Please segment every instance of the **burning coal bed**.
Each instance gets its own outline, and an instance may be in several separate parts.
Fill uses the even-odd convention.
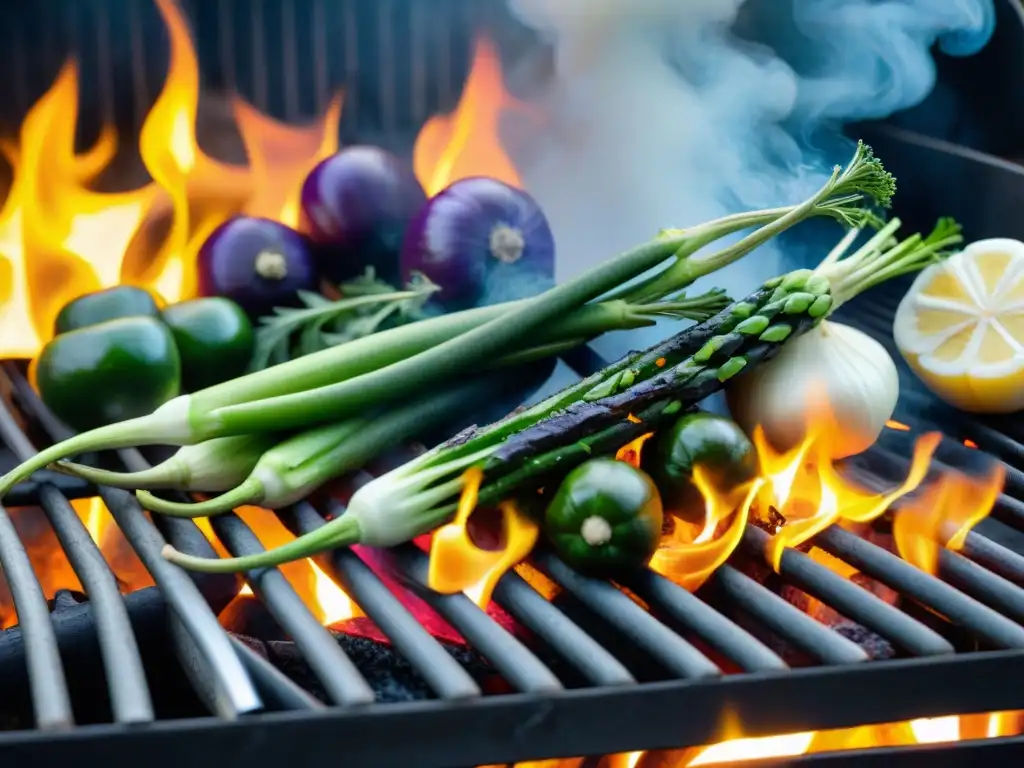
[[[139,156],[151,181],[133,190],[98,191],[119,146],[111,131],[84,153],[74,145],[78,69],[69,62],[25,119],[16,141],[0,144],[14,174],[0,217],[0,436],[0,493],[48,606],[78,723],[115,720],[117,703],[93,697],[111,671],[98,638],[100,609],[81,567],[84,551],[98,551],[124,597],[158,719],[206,715],[200,669],[181,674],[180,624],[168,611],[170,581],[186,575],[250,664],[308,704],[345,705],[443,699],[420,654],[381,624],[407,611],[424,639],[466,673],[461,694],[554,693],[562,689],[886,660],[1024,645],[1013,595],[1017,556],[975,530],[990,515],[1021,523],[1021,436],[999,433],[981,419],[1020,412],[1024,364],[1024,242],[971,239],[951,217],[918,234],[904,228],[892,177],[864,143],[796,199],[672,230],[556,282],[555,232],[499,137],[498,116],[529,109],[506,93],[496,47],[481,36],[458,108],[423,125],[410,163],[377,147],[338,147],[341,95],[316,124],[301,128],[275,122],[236,97],[225,102],[247,163],[215,160],[199,147],[199,71],[186,20],[171,0],[156,0],[172,45],[166,81],[139,134]],[[679,752],[606,755],[602,768],[686,766],[873,746],[897,746],[1020,734],[1024,725],[1016,712],[991,712],[744,740],[743,723],[723,722],[720,743]],[[41,725],[22,579],[4,561],[10,586],[0,581],[0,724],[12,731]],[[812,219],[834,225],[834,242],[809,269],[782,270],[737,292],[703,286],[753,251],[772,252],[776,236]],[[616,360],[603,360],[589,343],[616,330],[653,342]],[[1000,614],[948,586],[978,562]],[[909,275],[914,282],[897,301],[875,300],[882,284]],[[943,408],[945,436],[917,416],[919,400]],[[586,643],[605,665],[580,660],[570,641]]]

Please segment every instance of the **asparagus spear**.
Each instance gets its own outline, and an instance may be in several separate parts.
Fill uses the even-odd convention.
[[[455,510],[455,499],[463,489],[468,468],[484,474],[477,502],[491,503],[541,485],[547,476],[568,469],[594,453],[611,451],[707,396],[740,372],[770,357],[789,339],[806,331],[828,314],[834,305],[894,275],[912,272],[947,256],[961,240],[957,225],[945,220],[928,239],[916,234],[885,252],[870,246],[841,261],[828,257],[816,271],[800,270],[772,280],[717,320],[716,332],[684,360],[639,382],[637,378],[653,372],[647,361],[666,349],[689,349],[681,338],[629,357],[535,407],[484,430],[460,437],[365,485],[352,498],[347,512],[316,531],[281,547],[253,556],[220,560],[192,557],[165,547],[165,557],[185,567],[205,572],[233,572],[273,566],[349,544],[391,547],[443,524]],[[900,224],[895,220],[876,237],[889,237]],[[581,401],[559,413],[563,404]]]
[[[704,398],[747,365],[767,358],[789,337],[812,326],[831,306],[828,281],[814,277],[809,270],[802,270],[768,286],[772,298],[757,312],[746,310],[746,303],[733,304],[732,313],[749,316],[704,343],[693,355],[671,369],[609,397],[586,403],[578,416],[590,434],[535,459],[522,462],[518,470],[482,488],[480,498],[498,500],[527,487],[533,487],[551,472],[581,461],[596,450],[607,450],[625,443],[639,426],[625,416],[640,407],[641,419],[656,422]],[[436,466],[415,461],[364,486],[353,498],[347,512],[324,527],[276,549],[250,556],[220,560],[188,556],[167,545],[163,556],[185,567],[208,572],[234,572],[274,566],[339,546],[359,543],[372,546],[389,546],[403,542],[439,525],[454,512],[454,498],[461,488],[463,470],[472,465],[484,468],[486,482],[498,471],[488,461],[495,451],[492,446]],[[548,440],[544,421],[525,432]],[[474,443],[474,438],[465,443],[442,446],[440,453],[450,459],[444,448],[459,450]],[[363,493],[376,483],[386,491],[384,496]],[[402,480],[410,474],[414,483],[410,488]],[[647,357],[653,350],[634,357],[638,361]],[[507,469],[512,465],[499,463],[498,468]],[[438,454],[438,449],[422,458]]]

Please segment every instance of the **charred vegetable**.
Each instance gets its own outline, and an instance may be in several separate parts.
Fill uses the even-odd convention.
[[[204,242],[197,259],[199,291],[202,296],[224,296],[236,302],[252,317],[265,314],[275,307],[295,305],[298,290],[312,290],[317,286],[318,274],[312,253],[302,236],[282,224],[266,219],[250,217],[236,217],[220,225]]]
[[[617,573],[646,565],[658,546],[662,528],[662,502],[657,488],[645,473],[624,462],[606,458],[596,458],[581,464],[563,480],[544,514],[543,531],[558,556],[569,565],[582,573],[597,576],[613,576]]]
[[[124,317],[70,331],[54,338],[42,350],[36,369],[36,383],[44,403],[69,426],[77,430],[85,430],[140,417],[149,413],[179,394],[181,371],[179,354],[170,330],[160,321],[151,317]]]
[[[422,321],[331,348],[170,401],[147,416],[77,435],[46,449],[0,478],[0,498],[17,482],[51,462],[87,451],[146,444],[193,444],[216,437],[304,428],[357,415],[421,393],[425,387],[450,385],[454,377],[478,370],[482,363],[517,354],[551,354],[586,340],[598,323],[599,331],[646,324],[661,314],[692,316],[694,300],[705,313],[708,299],[719,302],[721,295],[677,300],[679,293],[696,279],[733,262],[786,229],[814,216],[829,216],[852,226],[863,220],[865,199],[887,204],[894,187],[893,179],[861,144],[848,167],[837,170],[818,192],[798,206],[733,215],[685,230],[666,231],[652,241],[602,263],[586,273],[531,299]],[[756,230],[716,252],[705,247],[724,236],[758,226]],[[416,525],[392,528],[397,537],[436,518],[416,513]],[[653,277],[638,284],[623,285],[667,262]],[[436,492],[452,492],[447,481]],[[620,368],[619,383],[630,377]],[[735,372],[736,361],[726,371]]]
[[[740,427],[730,419],[702,412],[683,415],[644,444],[641,455],[641,466],[655,482],[661,494],[665,510],[696,523],[700,522],[704,515],[704,501],[693,481],[694,468],[700,466],[716,489],[727,490],[753,480],[758,474],[758,461],[753,445]]]
[[[461,414],[515,386],[511,377],[493,375],[443,390],[395,408],[314,428],[282,440],[262,454],[247,477],[225,493],[204,501],[188,503],[165,500],[141,490],[136,495],[144,508],[175,517],[198,517],[222,514],[242,505],[256,505],[276,510],[301,500],[327,482],[347,472],[361,468],[371,459],[389,448],[416,437],[433,428],[449,424]]]
[[[553,284],[555,249],[553,236],[547,221],[536,202],[526,193],[491,178],[475,177],[457,181],[433,197],[410,224],[402,250],[401,265],[407,280],[413,272],[421,272],[441,288],[435,300],[447,310],[465,309],[474,306],[525,298],[548,288]]]
[[[54,336],[60,334],[117,318],[138,316],[159,317],[160,310],[153,296],[142,288],[124,285],[80,296],[65,305],[56,318]]]
[[[830,279],[809,270],[800,270],[770,281],[745,300],[735,304],[704,325],[715,330],[704,336],[696,329],[611,365],[600,373],[490,427],[462,436],[359,488],[343,516],[281,548],[250,557],[215,560],[191,557],[168,549],[165,556],[192,569],[213,572],[231,572],[275,565],[337,547],[357,543],[373,546],[393,546],[434,528],[453,515],[469,469],[484,473],[484,483],[476,495],[479,505],[491,506],[517,494],[539,488],[596,455],[609,454],[644,433],[665,427],[683,411],[721,388],[740,372],[772,358],[788,340],[808,331],[828,313],[832,304]],[[692,350],[687,358],[677,363],[665,357],[670,353],[680,354]],[[849,287],[834,273],[840,295]]]
[[[254,333],[250,319],[237,303],[222,297],[208,297],[174,304],[164,309],[162,318],[172,331],[181,359],[183,387],[189,391],[195,391],[236,377],[245,372],[253,353],[254,345]]]
[[[398,278],[399,252],[408,223],[426,202],[426,195],[410,168],[386,151],[371,146],[351,146],[320,163],[305,180],[301,194],[302,229],[315,244],[322,271],[330,280],[339,281],[361,274],[366,267],[372,267],[382,279],[394,283]]]

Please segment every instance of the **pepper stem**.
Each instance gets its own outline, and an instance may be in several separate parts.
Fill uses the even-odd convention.
[[[610,524],[602,517],[594,515],[585,519],[582,524],[580,530],[580,535],[587,544],[592,547],[597,547],[608,543],[612,537],[612,529]]]

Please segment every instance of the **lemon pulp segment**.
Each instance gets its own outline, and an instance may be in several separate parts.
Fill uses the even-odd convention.
[[[951,405],[972,412],[1006,413],[1024,409],[1024,242],[1008,239],[980,240],[941,263],[932,265],[919,274],[899,306],[894,321],[894,339],[901,354],[926,386]]]

